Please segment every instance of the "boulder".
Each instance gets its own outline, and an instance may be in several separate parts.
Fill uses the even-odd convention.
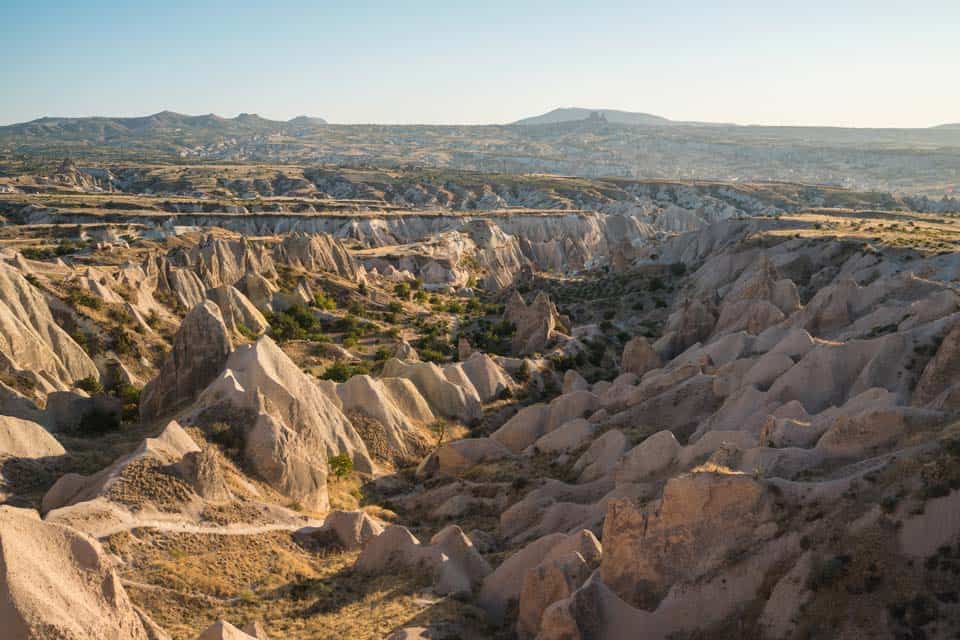
[[[157,376],[146,385],[141,393],[140,414],[142,421],[149,422],[187,406],[209,384],[221,373],[233,347],[231,335],[224,323],[219,307],[211,301],[205,301],[192,309],[184,319],[173,339],[172,350],[163,363]]]

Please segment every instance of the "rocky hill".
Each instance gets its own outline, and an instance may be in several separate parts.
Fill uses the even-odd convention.
[[[960,630],[956,575],[960,564],[960,295],[959,226],[951,203],[796,184],[726,184],[283,167],[101,167],[100,172],[66,162],[50,175],[18,175],[0,202],[0,437],[0,627],[18,638],[185,640],[343,637],[572,640],[638,638],[949,638]]]
[[[558,108],[541,115],[524,118],[513,123],[515,125],[532,125],[553,124],[588,120],[592,118],[599,121],[632,125],[655,126],[665,126],[673,124],[672,120],[651,114],[604,109],[572,108]]]

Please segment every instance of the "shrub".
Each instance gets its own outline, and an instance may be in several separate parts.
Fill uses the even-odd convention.
[[[98,408],[94,408],[82,416],[78,424],[77,431],[78,435],[85,436],[96,436],[115,431],[120,429],[121,423],[119,416],[114,412]]]
[[[347,477],[353,472],[353,463],[349,455],[343,453],[332,457],[329,459],[328,464],[330,471],[337,479],[342,479]]]
[[[104,387],[98,379],[92,376],[76,381],[75,386],[91,395],[100,394],[104,392]]]
[[[412,291],[409,282],[398,282],[394,287],[394,292],[396,296],[402,299],[410,299]]]
[[[318,293],[315,297],[314,302],[316,307],[325,310],[334,310],[337,306],[335,299],[322,293]]]

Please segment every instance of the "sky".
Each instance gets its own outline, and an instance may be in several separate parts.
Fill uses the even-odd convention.
[[[134,116],[169,110],[190,114],[214,113],[230,117],[242,111],[281,120],[300,115],[320,116],[333,123],[504,123],[564,106],[641,111],[675,119],[755,124],[881,127],[922,127],[960,120],[960,1],[767,0],[763,2],[555,0],[551,2],[500,1],[338,2],[276,0],[260,3],[208,1],[150,3],[122,0],[71,2],[0,0],[0,125],[47,116]]]

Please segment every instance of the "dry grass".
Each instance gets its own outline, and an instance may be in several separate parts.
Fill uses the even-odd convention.
[[[275,533],[250,536],[166,534],[137,532],[116,535],[107,541],[108,548],[127,562],[122,572],[130,598],[145,610],[177,640],[191,640],[211,622],[221,617],[239,626],[251,620],[262,620],[272,638],[350,638],[356,640],[382,638],[393,629],[418,623],[463,623],[463,638],[490,637],[483,625],[483,615],[473,607],[456,600],[438,599],[425,593],[432,581],[430,576],[400,573],[366,576],[351,570],[357,553],[316,554],[299,547],[288,533]]]

